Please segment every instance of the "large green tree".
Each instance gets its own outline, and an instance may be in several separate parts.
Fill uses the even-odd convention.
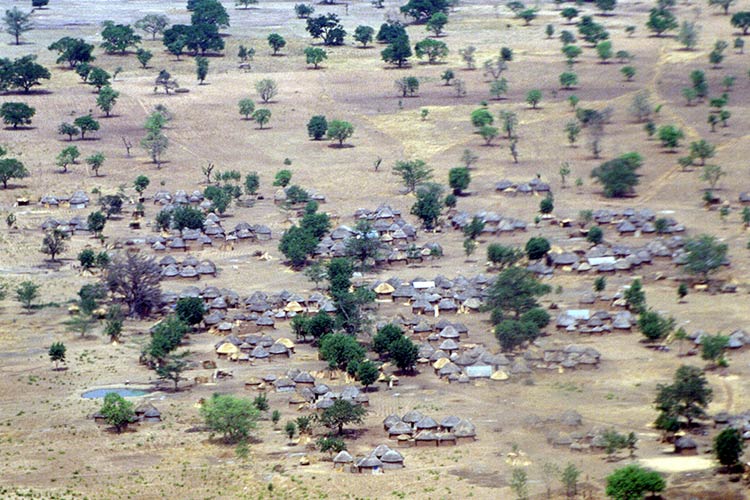
[[[226,394],[214,394],[210,399],[206,400],[199,411],[212,435],[220,435],[225,443],[231,444],[246,441],[252,430],[256,428],[260,413],[251,400]]]
[[[663,428],[666,422],[676,422],[678,426],[680,417],[686,419],[688,428],[695,419],[706,417],[705,411],[712,398],[712,391],[702,370],[698,367],[683,365],[675,372],[673,383],[669,385],[658,384],[657,389],[657,395],[655,401],[656,406],[660,413],[657,423],[657,427]]]
[[[639,154],[635,153],[628,153],[615,159],[603,163],[592,170],[591,177],[603,186],[605,197],[622,197],[632,193],[639,182],[637,171],[642,164],[642,160]]]
[[[134,404],[116,393],[112,392],[106,395],[102,406],[100,412],[104,417],[106,422],[113,426],[118,434],[127,428],[128,424],[135,420]]]
[[[645,469],[636,464],[631,464],[616,470],[607,477],[607,482],[606,493],[608,497],[617,500],[635,500],[643,498],[648,491],[654,496],[666,488],[666,482],[659,473]]]
[[[537,297],[543,296],[551,291],[551,287],[538,281],[530,271],[519,267],[509,267],[501,272],[487,291],[486,306],[490,309],[496,309],[505,314],[510,313],[516,318],[528,311],[538,307]]]

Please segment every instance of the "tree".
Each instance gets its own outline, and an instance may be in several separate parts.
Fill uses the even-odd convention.
[[[28,177],[30,175],[23,163],[13,158],[0,158],[0,183],[1,181],[4,189],[8,189],[8,182],[12,179],[20,179]]]
[[[595,245],[597,245],[602,242],[603,238],[603,230],[598,226],[594,226],[589,229],[587,236],[587,241]]]
[[[126,253],[115,258],[107,268],[105,278],[105,283],[109,291],[117,298],[121,300],[128,306],[130,315],[145,316],[160,305],[161,295],[160,285],[161,277],[161,269],[153,259],[145,256],[132,253]]]
[[[439,184],[431,183],[420,185],[416,192],[416,201],[409,212],[421,220],[424,228],[429,231],[434,229],[437,225],[442,211],[443,200],[442,198],[443,188]]]
[[[471,181],[469,169],[465,167],[454,167],[449,172],[449,185],[456,196],[461,195],[462,191],[468,188]]]
[[[684,134],[682,130],[673,125],[666,125],[659,127],[657,135],[661,142],[663,147],[673,150],[679,146],[679,141],[684,138]]]
[[[279,171],[275,174],[275,178],[273,184],[275,186],[279,186],[283,188],[287,186],[291,180],[292,176],[292,172],[288,170],[284,169]]]
[[[363,25],[359,25],[355,30],[354,34],[354,38],[357,42],[361,43],[363,48],[367,47],[368,43],[369,43],[373,40],[374,32],[374,28],[367,26]]]
[[[83,115],[85,116],[77,117],[73,123],[80,131],[82,141],[85,139],[85,135],[87,132],[91,132],[99,130],[100,126],[99,122],[90,115]]]
[[[570,89],[574,87],[578,84],[578,78],[576,73],[572,72],[564,72],[559,75],[559,81],[561,86],[565,89]]]
[[[475,63],[475,57],[476,47],[472,46],[467,47],[459,50],[459,53],[462,59],[466,64],[468,70],[474,70],[476,66]]]
[[[196,76],[198,81],[201,86],[204,82],[208,74],[209,66],[209,62],[207,58],[201,56],[195,57],[196,69]]]
[[[533,20],[537,17],[537,10],[530,8],[528,9],[524,9],[516,13],[516,16],[524,21],[526,26],[530,25]]]
[[[178,318],[188,325],[191,326],[199,324],[203,319],[206,310],[201,298],[197,297],[183,297],[177,300],[175,308],[175,313]]]
[[[196,0],[193,2],[189,1],[189,10],[192,10],[191,21],[192,25],[212,25],[218,28],[224,28],[229,27],[229,15],[219,0]]]
[[[487,258],[493,265],[498,266],[502,269],[514,265],[522,257],[523,253],[520,249],[509,247],[496,243],[490,243],[487,248]]]
[[[255,109],[255,104],[253,100],[249,98],[243,98],[238,102],[239,108],[239,112],[244,118],[246,120],[250,119],[250,114],[251,116]]]
[[[740,458],[743,453],[745,445],[740,431],[734,428],[726,428],[717,435],[714,440],[713,452],[720,464],[729,469],[733,469],[741,463]]]
[[[687,50],[693,50],[697,44],[700,30],[700,26],[697,25],[697,23],[689,21],[683,21],[680,26],[680,28],[676,37],[678,42],[682,44]]]
[[[413,343],[412,340],[407,337],[402,335],[390,344],[389,349],[390,356],[396,365],[398,369],[404,372],[412,372],[416,364],[418,357],[418,346]]]
[[[706,281],[711,273],[715,272],[725,262],[728,248],[727,244],[719,242],[714,236],[706,235],[702,235],[688,240],[685,245],[686,259],[685,268],[688,273],[700,276],[703,281]]]
[[[77,135],[80,133],[80,129],[76,126],[70,123],[64,122],[58,128],[58,133],[61,135],[66,135],[70,138],[67,140],[72,141],[73,135]]]
[[[127,428],[128,424],[135,420],[134,406],[133,403],[128,401],[117,393],[111,392],[105,395],[104,401],[99,413],[103,416],[106,422],[114,427],[117,433],[120,433]]]
[[[151,35],[154,41],[156,38],[157,34],[162,34],[166,29],[169,24],[169,20],[167,16],[162,14],[148,14],[134,23],[135,27]]]
[[[306,58],[306,62],[313,65],[314,69],[318,69],[320,64],[321,63],[328,58],[327,52],[323,49],[318,47],[307,47],[304,51]]]
[[[20,46],[20,35],[33,29],[33,24],[31,20],[31,12],[27,13],[20,11],[16,6],[11,9],[5,11],[4,22],[6,26],[5,31],[15,38],[15,44]]]
[[[345,246],[345,254],[360,264],[360,270],[363,272],[367,271],[369,261],[377,258],[380,252],[381,245],[377,231],[374,230],[371,224],[367,221],[360,221],[356,224],[352,237],[347,240]]]
[[[144,175],[140,175],[134,180],[133,185],[134,189],[138,192],[139,196],[142,196],[145,189],[150,185],[150,179]]]
[[[402,68],[407,63],[408,58],[412,56],[412,52],[408,36],[403,34],[390,43],[381,53],[382,60],[387,63],[395,64],[398,68]]]
[[[284,431],[287,436],[290,440],[292,440],[297,431],[297,426],[295,422],[293,421],[288,421],[285,425]]]
[[[241,398],[226,394],[215,394],[206,401],[200,409],[200,413],[212,435],[218,434],[222,436],[223,441],[228,444],[246,441],[252,430],[256,428],[260,415],[260,411],[249,399]]]
[[[116,24],[110,20],[103,23],[104,28],[101,34],[104,41],[100,46],[109,54],[118,52],[123,56],[130,47],[134,48],[141,42],[141,37],[137,35],[130,25]]]
[[[475,110],[471,113],[470,117],[472,125],[478,128],[488,125],[492,125],[494,121],[492,114],[486,108],[482,107]]]
[[[420,59],[426,56],[429,64],[434,64],[447,57],[449,51],[447,45],[443,42],[431,38],[427,38],[417,43],[414,48],[416,56]]]
[[[16,300],[20,302],[23,308],[30,312],[32,307],[32,303],[39,297],[39,290],[41,286],[31,281],[22,281],[15,290],[15,294]]]
[[[378,329],[376,335],[373,337],[372,348],[375,352],[379,354],[381,358],[390,356],[391,348],[393,343],[404,335],[402,329],[397,324],[389,323]]]
[[[678,26],[677,20],[672,12],[666,9],[652,8],[650,11],[648,20],[646,26],[649,30],[655,33],[657,37],[661,37],[665,32],[675,30]]]
[[[515,318],[519,318],[524,313],[539,306],[536,298],[549,293],[551,289],[548,285],[540,283],[531,272],[519,267],[509,267],[501,272],[495,281],[488,289],[486,303],[488,310],[497,309],[504,313],[512,312]]]
[[[104,154],[100,152],[97,152],[86,158],[86,162],[90,168],[93,172],[94,170],[95,176],[99,177],[99,170],[103,164],[105,160]]]
[[[255,110],[252,114],[252,119],[258,123],[260,129],[263,129],[265,124],[269,123],[272,113],[269,109],[265,108],[260,108]]]
[[[742,30],[742,35],[744,36],[748,35],[748,30],[750,30],[750,11],[742,11],[736,13],[732,15],[731,20],[731,25]]]
[[[634,312],[639,313],[645,310],[646,300],[645,293],[642,288],[641,279],[634,279],[629,287],[625,290],[624,296],[628,309]]]
[[[159,378],[163,380],[171,380],[174,384],[174,391],[177,392],[179,381],[183,379],[182,374],[189,366],[189,362],[185,359],[189,352],[184,352],[178,355],[170,355],[162,362],[158,364],[155,370]]]
[[[616,0],[596,0],[595,3],[597,8],[601,11],[602,15],[603,15],[612,11],[615,9],[617,2]]]
[[[83,39],[79,38],[63,37],[50,45],[47,49],[58,52],[58,58],[55,63],[59,64],[68,63],[70,68],[75,68],[78,64],[91,62],[95,59],[92,53],[95,45],[86,43]]]
[[[430,16],[426,23],[426,30],[432,32],[436,38],[441,36],[446,24],[448,23],[448,16],[443,12],[436,12]]]
[[[109,117],[111,111],[115,105],[120,94],[118,91],[116,91],[107,85],[102,88],[98,94],[96,102],[98,107],[104,112],[107,117]]]
[[[728,336],[718,335],[704,335],[701,339],[701,358],[708,361],[714,365],[718,364],[724,366],[727,364],[724,358],[724,351],[728,347],[729,339]]]
[[[315,140],[319,140],[323,138],[326,134],[328,129],[328,123],[325,116],[321,115],[312,116],[307,125],[308,136]]]
[[[485,126],[480,127],[479,132],[480,136],[484,139],[487,146],[490,146],[493,140],[498,137],[499,133],[499,129],[497,127],[493,127],[488,125],[483,125]]]
[[[659,473],[645,469],[636,464],[631,464],[616,470],[607,477],[607,483],[606,492],[607,496],[616,500],[630,500],[643,498],[646,492],[650,492],[654,495],[662,491],[666,488],[666,482]]]
[[[244,11],[244,9],[248,9],[250,4],[254,4],[258,3],[258,0],[236,0],[235,3],[236,6],[242,6]]]
[[[321,358],[327,361],[330,367],[334,368],[345,369],[351,363],[358,363],[365,357],[365,349],[358,343],[354,337],[343,333],[324,335],[320,341],[320,352]]]
[[[270,79],[263,79],[255,83],[255,89],[264,104],[270,102],[273,97],[277,95],[278,91],[278,85],[274,80]]]
[[[411,17],[415,20],[416,23],[423,23],[430,19],[434,14],[447,12],[450,4],[447,0],[410,0],[400,8],[400,12],[406,16]]]
[[[531,237],[527,242],[525,246],[525,250],[527,255],[530,260],[538,260],[542,258],[549,252],[551,247],[549,241],[542,237]]]
[[[295,13],[299,19],[304,19],[309,18],[313,14],[315,9],[312,5],[306,4],[295,4],[294,9]]]
[[[341,120],[331,120],[328,126],[327,133],[328,138],[333,141],[338,141],[340,147],[342,146],[344,141],[353,135],[354,131],[354,126],[349,122]]]
[[[49,70],[36,62],[37,55],[28,55],[16,59],[11,62],[9,59],[0,59],[0,91],[6,87],[12,89],[23,89],[24,93],[29,93],[32,87],[41,85],[41,80],[45,79],[49,80],[51,76]]]
[[[371,361],[367,360],[358,364],[356,374],[357,378],[367,391],[367,388],[377,381],[380,373],[376,364]]]
[[[511,352],[522,344],[527,341],[532,341],[539,336],[539,328],[534,324],[528,321],[503,319],[495,326],[494,333],[503,351],[507,352]]]
[[[49,255],[52,262],[56,262],[56,256],[66,251],[67,249],[67,245],[65,241],[68,236],[59,229],[56,228],[45,233],[40,251],[44,254]]]
[[[325,46],[334,45],[343,45],[346,32],[341,24],[338,15],[331,13],[327,14],[308,18],[306,22],[306,29],[311,36],[316,39],[321,38]]]
[[[360,405],[351,402],[347,400],[336,399],[331,407],[325,409],[319,418],[322,425],[336,431],[338,435],[342,435],[344,426],[350,424],[358,424],[362,422],[364,417],[367,413],[365,408]]]
[[[89,214],[87,218],[87,223],[89,230],[98,236],[101,236],[105,226],[107,219],[105,215],[100,211],[96,211]]]
[[[690,143],[690,156],[694,158],[700,158],[701,162],[700,165],[703,166],[705,165],[705,160],[714,156],[715,152],[715,146],[702,139],[695,142]]]
[[[573,146],[577,139],[581,131],[581,127],[578,121],[574,120],[571,120],[566,123],[564,130],[567,136],[568,142]]]
[[[656,408],[661,412],[660,418],[662,422],[666,422],[665,418],[672,419],[686,418],[688,427],[692,426],[693,419],[705,417],[705,410],[712,399],[712,392],[702,370],[696,367],[683,365],[676,370],[672,385],[657,385]]]
[[[596,45],[596,51],[598,56],[601,60],[602,63],[607,63],[608,60],[612,58],[613,54],[612,46],[612,42],[608,40],[600,42]]]
[[[35,108],[31,107],[24,103],[20,102],[4,102],[0,108],[0,116],[2,116],[4,123],[10,125],[15,129],[17,129],[19,125],[27,125],[31,124],[31,119],[35,114]]]
[[[277,33],[272,33],[267,36],[267,41],[269,45],[273,51],[272,55],[277,55],[279,50],[286,46],[286,40],[282,36]]]
[[[151,158],[152,162],[156,164],[159,169],[162,163],[161,158],[166,151],[169,145],[169,139],[159,130],[154,131],[149,131],[145,137],[140,142],[141,146],[148,154]]]
[[[721,8],[722,8],[724,15],[728,15],[731,4],[735,2],[735,0],[708,0],[709,7],[710,6],[717,6]]]
[[[505,133],[507,138],[510,139],[514,138],[516,128],[518,124],[518,118],[516,113],[514,112],[502,110],[499,116],[502,123],[501,128]]]
[[[640,313],[638,320],[638,326],[642,333],[648,340],[652,342],[660,340],[666,337],[673,330],[675,322],[673,318],[666,318],[662,316],[657,312],[652,310],[647,310]]]
[[[532,106],[532,109],[537,109],[538,104],[542,98],[542,94],[541,90],[537,89],[531,89],[526,95],[526,102]]]
[[[148,67],[148,64],[153,57],[153,53],[152,52],[142,48],[139,48],[136,52],[136,57],[138,61],[144,69]]]
[[[508,89],[508,82],[504,77],[498,80],[494,80],[490,82],[490,87],[489,92],[491,96],[495,99],[501,99],[503,95],[507,93]]]
[[[622,197],[633,192],[635,187],[639,182],[637,170],[641,165],[642,161],[640,156],[636,153],[629,153],[612,160],[608,161],[593,169],[591,173],[591,177],[596,179],[597,182],[603,185],[605,196],[609,198],[614,197]]]
[[[727,174],[719,165],[705,165],[701,174],[701,179],[709,184],[711,190],[713,190],[721,178]]]
[[[55,370],[57,370],[59,366],[59,362],[65,362],[65,357],[66,349],[65,345],[61,342],[53,342],[49,349],[48,353],[50,361],[55,363]]]
[[[609,38],[609,34],[606,30],[603,25],[595,22],[591,16],[582,16],[581,19],[577,25],[578,32],[585,41],[595,46],[598,42]]]

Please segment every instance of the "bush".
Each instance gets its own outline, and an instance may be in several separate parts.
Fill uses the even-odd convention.
[[[533,237],[526,242],[525,250],[527,255],[530,260],[538,260],[544,257],[549,251],[551,247],[549,241],[542,237]]]

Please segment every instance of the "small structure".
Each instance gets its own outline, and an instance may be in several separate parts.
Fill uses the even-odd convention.
[[[404,457],[397,450],[389,449],[385,454],[380,457],[380,459],[383,465],[383,469],[388,470],[396,469],[400,469],[404,467]]]
[[[675,441],[674,445],[676,454],[685,455],[697,455],[697,443],[691,438],[687,436],[682,436]]]
[[[333,459],[333,464],[335,469],[339,469],[343,470],[349,465],[353,464],[354,460],[352,456],[345,450],[340,451]]]

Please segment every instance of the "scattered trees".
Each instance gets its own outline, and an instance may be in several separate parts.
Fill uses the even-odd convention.
[[[646,27],[651,31],[655,33],[657,37],[661,37],[666,32],[674,30],[679,26],[673,13],[669,9],[653,8],[650,11],[648,20],[646,23]]]
[[[267,40],[268,44],[271,48],[273,52],[272,55],[276,56],[281,49],[286,46],[286,41],[282,36],[277,33],[272,33],[268,35]]]
[[[314,115],[309,121],[307,125],[308,136],[315,140],[320,140],[326,135],[328,128],[328,123],[325,116],[321,115]]]
[[[704,281],[708,280],[709,275],[719,269],[725,263],[728,248],[727,244],[719,242],[714,236],[706,235],[701,235],[687,241],[685,247],[686,257],[685,268],[688,273],[699,276]]]
[[[0,154],[0,181],[2,184],[4,189],[8,189],[8,182],[12,179],[20,179],[28,177],[30,174],[22,162],[14,158],[3,158]]]
[[[665,430],[677,430],[680,425],[680,418],[686,419],[689,428],[694,419],[705,417],[705,410],[712,399],[712,392],[702,370],[696,367],[683,365],[675,373],[673,383],[669,385],[658,384],[655,404],[660,413],[655,423],[658,428]]]
[[[449,51],[447,45],[443,42],[429,38],[427,38],[417,43],[414,48],[416,56],[420,59],[427,57],[429,64],[434,64],[447,57]]]
[[[314,17],[308,17],[306,21],[306,29],[311,36],[315,39],[322,39],[324,45],[329,46],[343,45],[346,33],[337,15],[332,13],[327,14]]]
[[[278,85],[274,80],[270,79],[263,79],[255,83],[256,91],[261,99],[263,103],[267,103],[271,101],[271,99],[277,95],[278,91]]]
[[[404,185],[407,189],[407,193],[416,192],[417,187],[431,180],[432,178],[432,169],[426,166],[425,162],[421,160],[412,160],[408,161],[397,161],[393,169],[392,173],[401,177]]]
[[[81,140],[84,140],[87,132],[91,132],[99,130],[100,126],[99,122],[90,115],[85,115],[76,118],[73,123],[74,126],[77,127],[80,132],[81,136]]]
[[[243,98],[238,102],[239,109],[239,113],[243,116],[245,120],[249,120],[255,109],[255,104],[253,100],[249,98]]]
[[[366,413],[366,409],[360,405],[351,402],[347,400],[337,399],[330,408],[326,408],[320,416],[320,421],[322,425],[336,431],[339,436],[343,433],[343,427],[348,424],[357,423],[361,423]]]
[[[141,37],[137,35],[130,25],[116,24],[110,20],[103,23],[103,29],[101,35],[104,41],[101,46],[108,54],[119,53],[123,56],[130,47],[134,48],[141,42]]]
[[[50,361],[55,363],[55,370],[57,370],[60,362],[65,362],[66,346],[61,342],[53,342],[48,351],[48,355],[50,359]]]
[[[39,290],[42,286],[31,281],[24,281],[19,284],[15,290],[15,299],[21,303],[23,308],[30,312],[33,303],[39,296]]]
[[[740,458],[744,450],[744,441],[740,431],[734,428],[726,428],[715,437],[713,449],[715,455],[720,464],[731,470],[735,468],[741,463]]]
[[[92,55],[95,45],[86,43],[83,39],[79,38],[63,37],[50,45],[47,49],[58,52],[58,58],[55,63],[59,64],[68,63],[70,68],[74,69],[77,65],[91,62],[96,58]]]
[[[201,86],[207,77],[209,69],[209,62],[207,58],[200,56],[195,57],[196,69],[196,76],[198,81]]]
[[[259,108],[254,111],[252,115],[252,119],[258,123],[260,129],[263,129],[265,124],[269,123],[272,113],[269,109],[265,108]]]
[[[363,25],[359,25],[355,30],[354,34],[354,38],[357,42],[361,43],[363,48],[367,47],[368,44],[373,41],[374,32],[374,28],[367,26]]]
[[[152,40],[156,39],[157,34],[163,34],[169,24],[169,20],[167,16],[162,14],[148,14],[134,23],[134,27],[152,35]]]
[[[434,229],[437,226],[439,218],[442,212],[443,201],[442,197],[443,187],[435,183],[427,183],[425,184],[420,184],[416,191],[417,200],[412,207],[410,213],[421,220],[425,229],[429,231]]]
[[[388,45],[385,49],[381,51],[381,56],[384,62],[396,65],[398,68],[402,68],[407,62],[408,58],[412,56],[412,52],[409,41],[408,35],[404,34],[399,36]]]

